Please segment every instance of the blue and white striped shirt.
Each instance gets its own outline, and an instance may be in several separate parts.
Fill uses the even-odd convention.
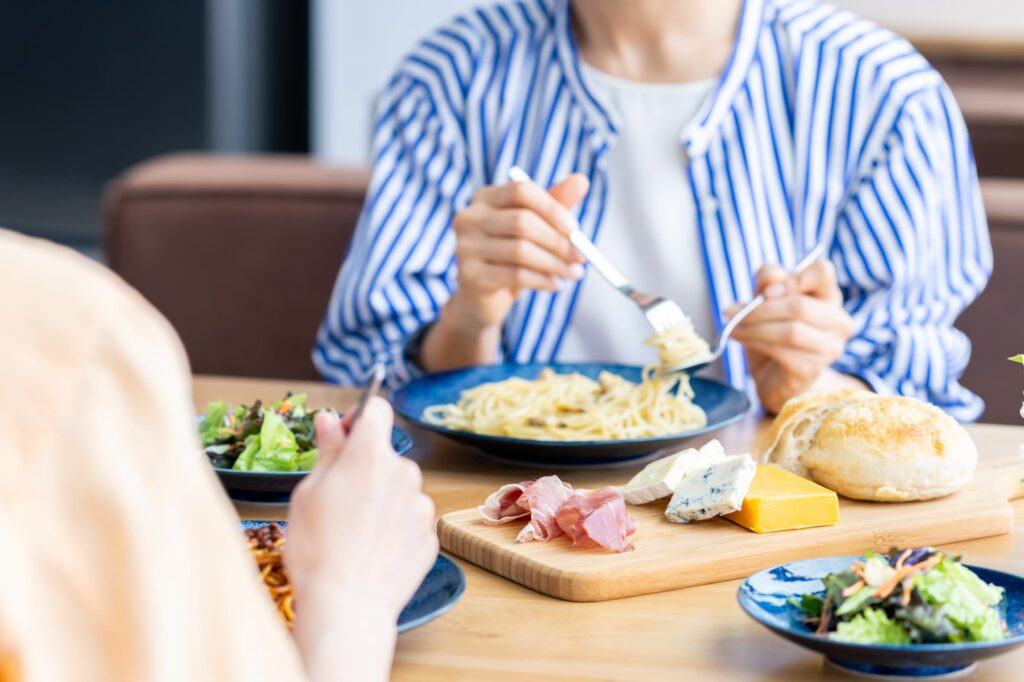
[[[808,0],[745,0],[733,52],[714,92],[681,137],[718,327],[725,307],[751,297],[756,270],[768,262],[790,267],[820,240],[826,241],[856,331],[834,369],[864,378],[876,391],[914,396],[933,402],[963,421],[978,418],[983,402],[957,383],[970,355],[970,342],[952,323],[983,288],[991,271],[991,249],[968,135],[958,108],[942,78],[905,40],[847,12]],[[313,351],[314,362],[327,379],[344,384],[361,383],[375,359],[388,358],[390,383],[402,383],[420,372],[401,352],[411,336],[434,320],[456,285],[455,241],[450,222],[481,185],[503,182],[511,165],[518,164],[546,185],[576,171],[589,176],[592,189],[576,210],[582,229],[598,242],[607,193],[605,158],[617,135],[615,116],[586,86],[571,28],[569,0],[521,0],[483,8],[457,18],[422,41],[402,63],[382,95],[373,139],[374,169],[366,204]],[[516,302],[504,326],[502,358],[517,362],[554,360],[572,315],[579,285],[552,292],[525,292]],[[725,355],[725,374],[733,384],[751,389],[743,348],[733,343]]]

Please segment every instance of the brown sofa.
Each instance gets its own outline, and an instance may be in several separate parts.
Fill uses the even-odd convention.
[[[110,185],[105,198],[105,250],[109,265],[160,309],[181,335],[196,373],[307,379],[319,377],[309,358],[315,334],[362,205],[368,179],[367,171],[326,167],[299,156],[242,157],[178,154],[155,159],[134,167]]]
[[[111,184],[106,200],[106,251],[111,267],[138,289],[167,316],[183,338],[195,372],[302,379],[317,377],[309,356],[314,337],[359,212],[367,182],[366,171],[325,167],[302,157],[226,157],[185,154],[159,158],[136,167]],[[984,420],[1016,424],[1024,376],[1004,359],[1024,348],[1024,180],[984,181],[984,189],[996,254],[996,272],[986,293],[961,317],[960,325],[974,341],[974,358],[963,381],[989,402]]]

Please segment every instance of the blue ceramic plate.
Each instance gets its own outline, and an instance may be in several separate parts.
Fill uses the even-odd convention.
[[[608,364],[567,363],[563,364],[509,364],[478,366],[424,376],[407,384],[391,394],[391,401],[397,412],[411,423],[475,447],[484,452],[515,463],[543,465],[591,465],[623,462],[640,458],[658,450],[675,447],[691,438],[712,432],[740,419],[751,407],[750,401],[742,392],[721,382],[697,377],[690,378],[695,395],[694,402],[707,413],[708,421],[704,427],[686,432],[659,437],[627,440],[579,441],[546,441],[478,434],[450,429],[426,423],[421,417],[424,409],[430,406],[456,402],[463,391],[482,384],[517,377],[534,380],[542,370],[550,368],[558,373],[578,373],[596,379],[601,372],[608,371],[635,383],[641,381],[641,369],[637,367]]]
[[[1024,644],[1024,578],[990,569],[969,566],[982,580],[1003,587],[1006,595],[999,607],[1008,627],[1007,637],[1003,641],[955,644],[871,645],[845,643],[814,634],[801,622],[799,610],[787,603],[788,598],[814,592],[825,593],[821,581],[826,575],[846,569],[857,557],[832,557],[791,562],[754,574],[741,585],[737,593],[740,606],[754,619],[786,639],[823,654],[835,665],[863,674],[901,678],[923,678],[953,675],[973,665],[976,661],[1003,653]]]
[[[308,473],[308,471],[288,472],[259,472],[239,471],[214,467],[216,473],[226,491],[231,498],[238,501],[266,504],[287,504],[294,488]],[[396,427],[392,430],[392,446],[401,456],[412,448],[412,440],[406,432]]]
[[[438,555],[435,563],[411,599],[400,614],[397,627],[399,633],[418,627],[435,619],[449,611],[462,596],[466,585],[464,574],[460,567],[444,555]],[[267,525],[268,521],[241,521],[243,528],[255,528]],[[287,527],[286,522],[276,522],[283,527]]]

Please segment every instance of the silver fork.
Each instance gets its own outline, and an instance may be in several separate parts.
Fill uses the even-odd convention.
[[[759,294],[738,311],[736,315],[724,326],[713,351],[709,356],[667,369],[663,369],[658,372],[658,376],[665,376],[676,373],[683,372],[695,373],[717,360],[723,355],[726,344],[737,327],[744,319],[766,300],[764,296]],[[794,267],[790,274],[797,274],[801,272],[823,256],[826,250],[826,243],[819,243]]]
[[[657,333],[682,325],[686,318],[680,308],[674,301],[637,291],[611,262],[581,230],[577,224],[569,235],[569,239],[572,244],[609,284],[636,303],[649,323]],[[515,182],[533,182],[530,177],[521,167],[513,166],[509,171],[509,178]]]
[[[370,378],[359,399],[356,407],[349,422],[348,429],[351,430],[361,416],[369,400],[379,392],[385,378],[386,369],[383,363],[379,362],[374,364],[371,370]]]

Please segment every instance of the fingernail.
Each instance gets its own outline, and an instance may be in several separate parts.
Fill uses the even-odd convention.
[[[782,283],[773,283],[764,289],[764,296],[767,298],[778,298],[784,296],[787,290],[786,286]]]
[[[569,268],[569,275],[570,279],[574,280],[578,280],[583,278],[584,274],[584,268],[579,264],[572,264]]]

